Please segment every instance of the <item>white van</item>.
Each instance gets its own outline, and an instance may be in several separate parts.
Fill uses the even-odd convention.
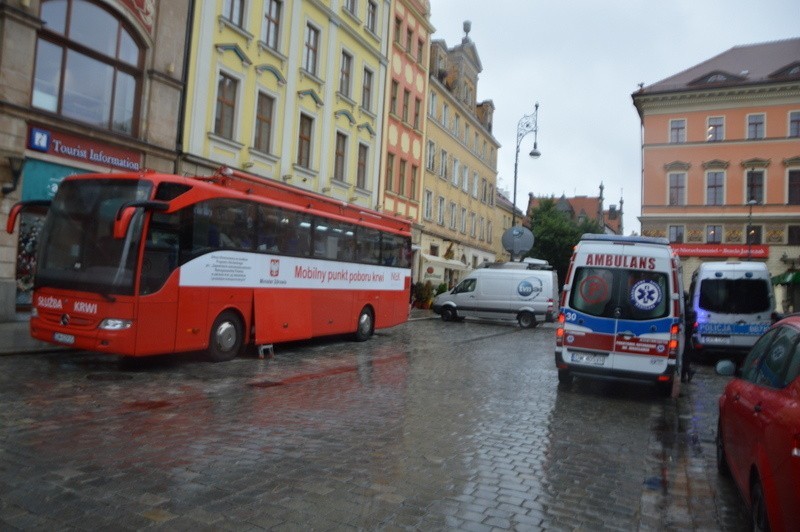
[[[761,262],[726,261],[728,262],[705,262],[693,273],[690,287],[690,305],[688,323],[692,325],[691,337],[692,347],[698,354],[717,351],[723,351],[728,354],[744,355],[773,322],[775,317],[775,299],[769,271],[765,263]]]
[[[684,303],[680,261],[665,238],[584,234],[574,250],[563,291],[556,340],[555,360],[560,384],[570,384],[574,376],[653,382],[668,395],[672,392],[673,381],[680,375],[684,341],[683,333]]]
[[[498,319],[516,319],[522,328],[535,327],[539,321],[554,321],[558,296],[558,284],[557,273],[551,269],[518,269],[511,267],[488,267],[474,270],[450,291],[439,295],[434,300],[432,308],[445,321],[461,320],[465,317],[472,317]]]

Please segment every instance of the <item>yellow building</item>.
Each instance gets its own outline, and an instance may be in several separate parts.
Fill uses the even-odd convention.
[[[335,0],[331,2],[267,0],[252,3],[239,0],[195,3],[190,65],[187,81],[181,172],[207,174],[223,164],[368,207],[377,204],[384,90],[386,75],[390,3],[386,0]]]
[[[451,284],[458,280],[464,271],[497,259],[501,231],[496,226],[496,161],[499,144],[491,133],[494,107],[491,101],[476,102],[478,75],[483,69],[475,46],[468,36],[470,27],[467,21],[461,44],[449,49],[442,40],[431,41],[427,134],[425,150],[426,156],[422,200],[422,238],[418,280]]]

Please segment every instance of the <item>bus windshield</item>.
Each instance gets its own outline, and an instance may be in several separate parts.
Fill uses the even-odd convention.
[[[113,239],[113,223],[119,207],[126,202],[149,199],[152,186],[148,181],[111,179],[88,179],[84,180],[67,180],[62,183],[52,203],[42,230],[34,288],[45,287],[65,288],[99,293],[108,297],[112,294],[130,295],[134,293],[134,274],[137,262],[136,254],[141,236],[142,212],[138,212],[131,222],[128,233],[124,239]]]
[[[703,279],[700,285],[700,291],[699,306],[704,310],[718,313],[733,314],[748,314],[769,311],[771,307],[770,302],[769,286],[767,281],[759,279]]]

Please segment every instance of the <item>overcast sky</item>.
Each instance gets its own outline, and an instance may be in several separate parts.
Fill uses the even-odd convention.
[[[493,134],[502,146],[498,155],[498,188],[513,192],[517,124],[524,115],[533,113],[536,101],[540,103],[538,118],[538,147],[542,154],[538,160],[529,158],[534,134],[524,137],[520,149],[516,206],[525,209],[529,193],[550,196],[597,195],[601,180],[605,187],[606,208],[624,198],[624,233],[640,232],[641,181],[640,120],[630,97],[640,84],[650,85],[739,45],[800,37],[800,2],[796,0],[498,0],[431,0],[431,21],[436,30],[432,39],[443,39],[449,48],[462,42],[464,19],[473,23],[469,36],[475,44],[483,67],[478,84],[478,100],[492,100],[495,107]]]

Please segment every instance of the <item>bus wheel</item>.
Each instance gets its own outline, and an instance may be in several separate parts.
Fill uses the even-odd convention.
[[[368,307],[364,307],[361,312],[358,319],[357,328],[355,334],[355,339],[360,342],[368,340],[374,332],[374,319],[372,310]]]
[[[241,321],[237,314],[231,311],[225,311],[217,317],[211,329],[209,341],[208,354],[209,359],[215,362],[227,361],[236,357],[239,353],[243,344],[243,326]]]
[[[521,328],[531,328],[535,327],[537,323],[534,314],[529,312],[525,311],[518,314],[518,322]]]

